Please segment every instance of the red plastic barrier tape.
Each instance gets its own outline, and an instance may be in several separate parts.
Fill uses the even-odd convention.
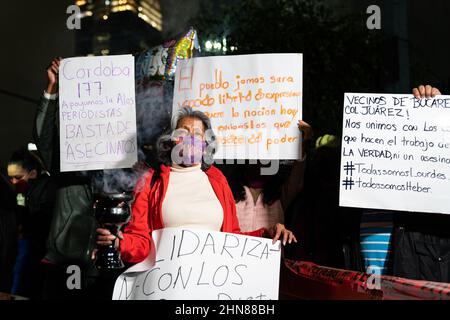
[[[378,276],[360,272],[331,268],[320,266],[310,262],[296,261],[284,259],[285,266],[297,276],[309,279],[323,283],[333,287],[341,287],[359,294],[367,295],[367,299],[382,299],[384,300],[403,299],[450,300],[450,284],[446,283],[413,280],[389,276]]]

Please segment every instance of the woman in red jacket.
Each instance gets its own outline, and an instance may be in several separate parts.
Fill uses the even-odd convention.
[[[105,229],[97,229],[97,245],[109,245],[114,242],[119,249],[124,261],[130,263],[139,263],[149,255],[151,231],[167,227],[174,227],[197,228],[214,231],[218,231],[273,238],[274,242],[282,237],[283,244],[297,242],[293,233],[285,228],[283,224],[277,224],[268,230],[263,228],[250,232],[241,232],[236,214],[236,208],[234,198],[226,179],[220,171],[212,165],[215,148],[215,138],[209,118],[200,111],[194,111],[189,107],[184,107],[178,112],[177,116],[172,119],[171,132],[160,137],[157,144],[158,156],[162,164],[158,170],[150,169],[137,185],[135,192],[135,200],[132,207],[132,219],[118,239]]]

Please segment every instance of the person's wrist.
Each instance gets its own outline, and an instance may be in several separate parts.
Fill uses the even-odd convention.
[[[49,94],[56,94],[57,92],[57,85],[55,84],[48,84],[47,89],[45,91]]]

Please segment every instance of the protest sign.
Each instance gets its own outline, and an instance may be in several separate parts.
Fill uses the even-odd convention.
[[[107,56],[68,58],[61,61],[59,76],[59,118],[60,140],[60,157],[61,171],[70,171],[121,168],[131,167],[137,160],[135,95],[134,76],[134,58],[130,55],[120,55],[118,56]]]
[[[345,93],[344,109],[340,187],[340,206],[410,211],[417,212],[450,213],[450,96],[443,96],[427,99],[417,99],[410,95]]]
[[[130,268],[117,279],[114,290],[113,299],[118,300],[145,300],[166,299],[199,300],[209,299],[214,300],[229,300],[248,299],[259,300],[278,299],[280,262],[280,240],[273,244],[271,239],[260,238],[228,233],[208,231],[196,229],[169,228],[153,231],[152,254],[144,261]]]
[[[258,54],[253,55],[202,57],[181,61],[176,71],[173,106],[173,113],[184,105],[190,106],[195,110],[203,111],[211,119],[213,130],[217,137],[218,147],[215,159],[298,159],[300,154],[299,131],[296,124],[302,115],[302,54]]]

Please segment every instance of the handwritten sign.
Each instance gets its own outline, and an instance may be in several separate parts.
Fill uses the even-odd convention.
[[[61,171],[70,171],[104,169],[121,168],[131,167],[137,160],[136,125],[134,74],[134,58],[130,55],[85,57],[63,59],[60,66],[59,81],[60,164],[61,162]]]
[[[297,127],[297,122],[302,116],[302,54],[260,54],[253,55],[202,57],[181,61],[176,73],[175,82],[173,108],[174,113],[183,106],[188,105],[207,114],[211,120],[214,132],[217,136],[218,148],[215,159],[298,159],[300,154],[299,131]]]
[[[450,96],[441,96],[429,99],[417,99],[409,95],[369,94],[347,93],[344,99],[344,116],[342,146],[340,199],[341,206],[450,214]]]
[[[220,232],[214,232],[195,229],[165,228],[153,232],[152,254],[144,261],[130,268],[117,279],[114,290],[113,299],[118,300],[146,300],[167,299],[200,300],[208,299],[215,300],[227,300],[250,299],[259,300],[278,299],[280,260],[280,241],[273,244],[271,239],[260,238]]]

